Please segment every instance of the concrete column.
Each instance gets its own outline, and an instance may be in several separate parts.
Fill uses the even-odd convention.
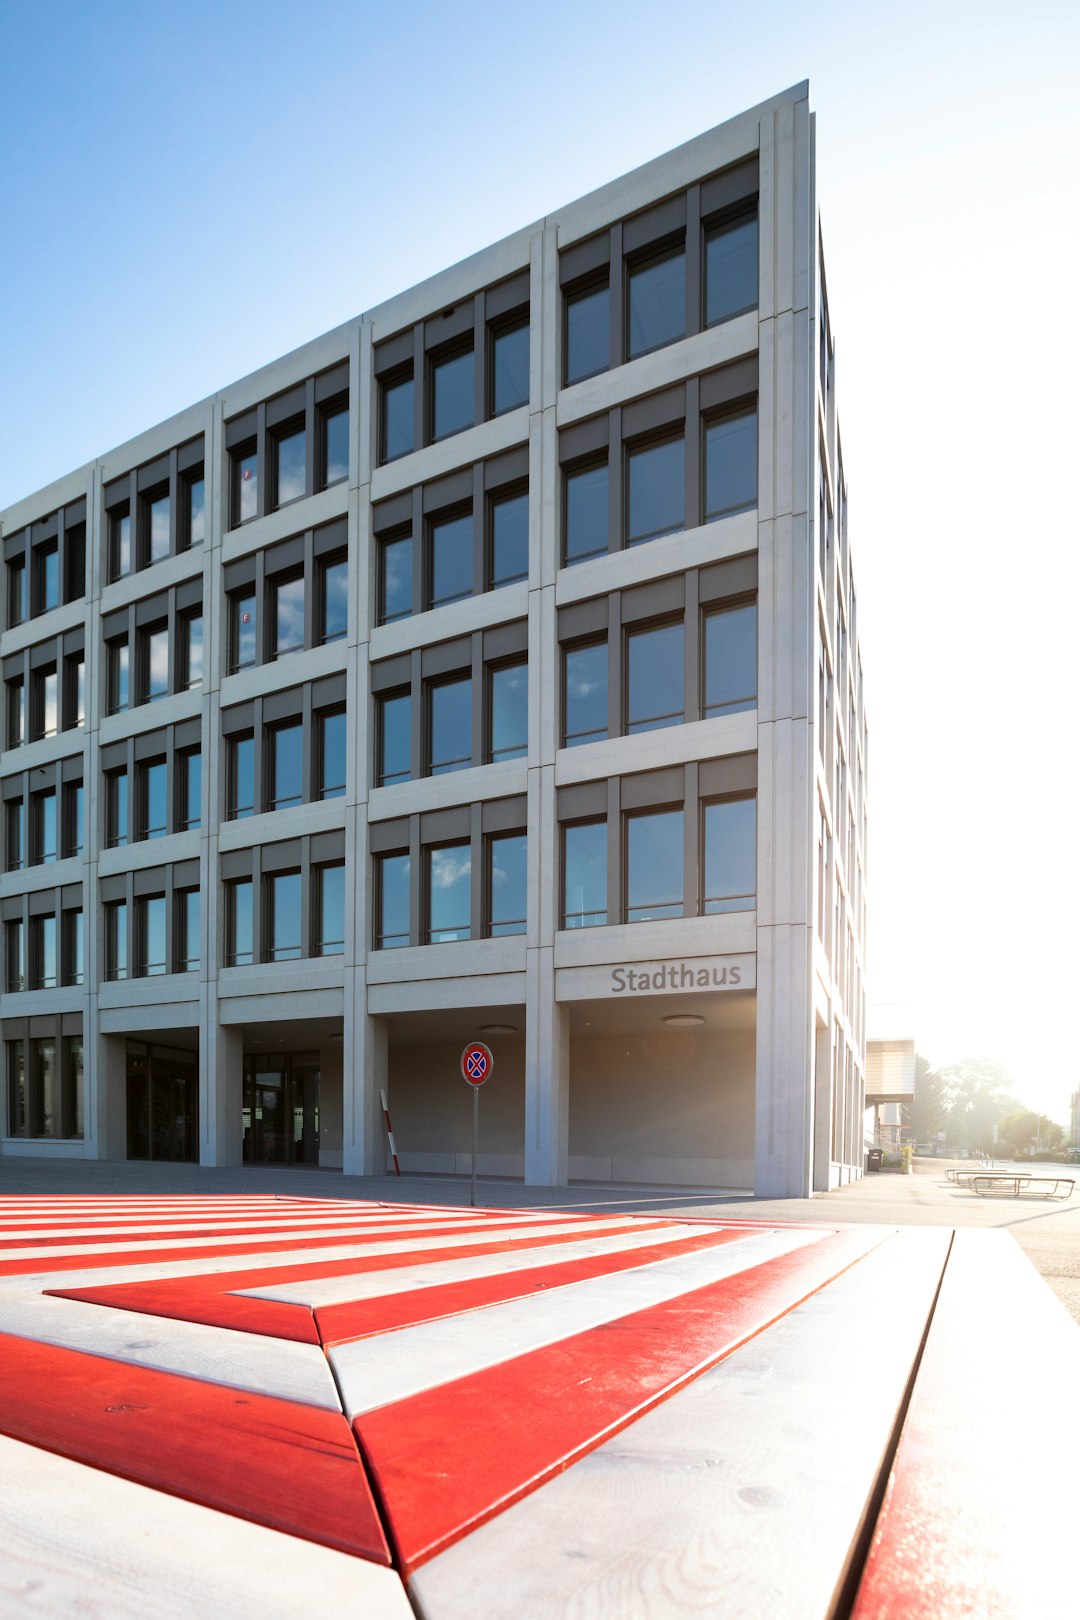
[[[525,1181],[530,1186],[565,1186],[568,1178],[568,1127],[570,1064],[569,1008],[554,1001],[554,971],[553,948],[543,947],[527,952],[526,1059],[525,1079],[526,1099]]]
[[[97,1108],[97,1125],[98,1157],[122,1162],[127,1156],[126,1107],[126,1036],[102,1034],[95,1030],[93,1053],[95,1064],[95,1097]]]
[[[386,1166],[385,1135],[381,1111],[380,1091],[388,1088],[388,1026],[385,1018],[365,1013],[366,986],[362,975],[357,974],[357,985],[352,1004],[354,1016],[345,1019],[343,1091],[343,1169],[346,1174],[359,1175],[383,1174]]]
[[[243,1163],[243,1036],[240,1027],[220,1025],[217,1021],[216,999],[206,996],[203,1000],[209,1015],[200,1019],[199,1067],[200,1147],[200,1163],[210,1166],[234,1166]]]

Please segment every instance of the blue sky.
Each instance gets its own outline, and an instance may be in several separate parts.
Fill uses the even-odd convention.
[[[818,120],[819,177],[871,718],[871,990],[882,1025],[900,1025],[940,1060],[986,1050],[1008,1062],[1029,1097],[1063,1118],[1069,1089],[1080,885],[1074,844],[1077,554],[1077,319],[1080,7],[1066,3],[745,5],[690,0],[454,5],[260,1],[0,0],[0,219],[0,507],[373,303],[788,85],[808,77]]]

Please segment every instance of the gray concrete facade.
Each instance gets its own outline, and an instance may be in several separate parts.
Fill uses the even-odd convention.
[[[470,1168],[469,1097],[456,1069],[463,1042],[478,1035],[494,1049],[497,1074],[483,1095],[480,1170],[546,1187],[584,1180],[753,1189],[760,1198],[804,1197],[861,1175],[865,1044],[866,727],[814,164],[814,119],[804,83],[733,119],[265,367],[0,513],[3,572],[3,923],[4,1155],[123,1159],[141,1151],[225,1167],[282,1147],[266,1121],[279,1105],[289,1154],[361,1176],[385,1171],[384,1090],[405,1168],[442,1175]],[[635,635],[676,625],[685,675],[676,713],[634,722]],[[750,606],[757,618],[753,701],[709,703],[713,616]],[[567,747],[567,652],[606,646],[607,734]],[[709,322],[714,241],[755,220],[757,300]],[[604,904],[566,927],[565,828],[599,826]],[[637,834],[650,814],[681,844],[682,890],[635,907]],[[568,480],[605,464],[607,549],[567,561]],[[608,364],[567,383],[569,303],[607,286]],[[527,574],[494,588],[495,509],[527,493]],[[709,510],[730,475],[718,424],[755,422],[754,498]],[[527,667],[527,738],[505,750],[494,733],[497,674]],[[755,804],[754,894],[730,879],[724,805]],[[681,519],[637,543],[634,513],[673,494],[646,457],[677,446]],[[433,706],[452,683],[469,713],[465,757],[439,769]],[[501,840],[525,837],[526,916],[498,922]],[[467,895],[459,938],[433,943],[432,891],[453,870]],[[528,371],[520,401],[501,409],[501,340],[527,325]],[[387,861],[408,858],[407,922],[385,946]],[[408,610],[388,612],[391,546],[410,536],[413,577]],[[450,525],[472,589],[437,598],[438,551]],[[409,698],[405,771],[387,770],[387,701]],[[437,432],[454,364],[472,389],[471,424]],[[663,297],[683,298],[683,330],[636,342],[635,308],[664,325]],[[329,723],[345,714],[345,778],[328,783]],[[300,727],[299,779],[282,787],[275,754]],[[347,578],[347,628],[330,636],[326,593]],[[400,408],[413,448],[387,457],[387,420]],[[657,305],[634,305],[654,269],[668,290]],[[194,751],[200,758],[197,814],[182,796]],[[329,920],[343,866],[343,939]],[[81,837],[68,824],[82,782]],[[201,677],[191,639],[201,611]],[[296,937],[280,932],[295,901]]]

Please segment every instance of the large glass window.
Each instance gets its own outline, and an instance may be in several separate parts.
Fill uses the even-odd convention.
[[[492,502],[490,510],[491,540],[490,584],[494,588],[528,578],[529,564],[529,503],[527,491]]]
[[[303,576],[287,580],[277,581],[272,585],[273,637],[274,653],[275,657],[303,648],[305,640],[305,590]]]
[[[85,659],[81,655],[68,658],[65,662],[67,693],[66,701],[68,706],[66,727],[76,727],[85,724]]]
[[[252,451],[236,458],[235,465],[235,502],[236,522],[242,523],[257,516],[258,501],[258,454]]]
[[[525,833],[514,833],[490,838],[488,845],[489,862],[488,879],[489,931],[492,937],[523,934],[526,929],[527,895],[527,839]]]
[[[756,902],[756,799],[748,798],[706,804],[704,812],[704,878],[703,911],[709,914],[753,909]]]
[[[323,486],[329,486],[348,477],[349,427],[349,410],[345,407],[328,412],[323,419],[324,426],[323,463]]]
[[[432,607],[467,597],[473,593],[473,519],[471,511],[454,517],[433,521],[430,528],[431,584],[430,603]]]
[[[607,822],[600,820],[568,825],[563,828],[563,927],[576,928],[607,924]]]
[[[306,430],[302,428],[278,438],[276,442],[276,492],[277,504],[281,506],[300,498],[306,493]]]
[[[53,989],[58,985],[57,928],[55,915],[43,915],[31,919],[33,950],[34,989]]]
[[[163,493],[148,500],[146,507],[147,538],[149,561],[154,563],[164,559],[170,553],[170,499],[168,493]]]
[[[631,734],[681,723],[685,713],[685,680],[683,624],[675,623],[635,631],[627,634],[627,733]]]
[[[56,1042],[54,1036],[30,1040],[31,1069],[30,1086],[32,1108],[38,1113],[34,1134],[44,1137],[55,1137],[61,1132],[59,1081],[56,1060]]]
[[[347,735],[346,713],[344,709],[319,713],[317,724],[318,754],[318,792],[321,799],[329,799],[344,796],[346,787],[346,757]]]
[[[59,721],[58,690],[58,677],[55,668],[40,674],[41,736],[54,736],[58,733]]]
[[[59,603],[59,561],[57,549],[54,547],[48,550],[35,552],[39,571],[40,611],[45,612],[55,608]]]
[[[432,422],[432,437],[437,440],[473,425],[475,417],[474,357],[471,349],[437,359],[432,366],[433,413]]]
[[[758,305],[758,221],[756,212],[709,231],[706,238],[705,264],[706,324],[712,325]]]
[[[127,641],[110,643],[107,650],[108,658],[108,694],[109,712],[114,713],[127,710],[130,703],[130,660],[129,645]]]
[[[321,643],[327,643],[345,638],[347,630],[348,590],[348,566],[345,558],[325,562],[320,569],[319,611]]]
[[[137,903],[137,919],[140,951],[139,972],[146,976],[156,976],[165,974],[168,968],[166,934],[166,901],[163,895],[142,897]]]
[[[240,819],[252,816],[255,812],[254,739],[251,735],[232,738],[230,746],[229,814],[232,819]]]
[[[390,539],[382,543],[380,550],[380,618],[382,623],[389,623],[411,615],[413,607],[413,551],[412,538],[410,534]]]
[[[301,957],[301,877],[299,872],[273,874],[266,883],[269,914],[267,934],[270,958],[275,961],[295,959]]]
[[[8,921],[5,925],[6,978],[7,989],[9,993],[25,990],[27,986],[26,963],[26,939],[24,925],[21,919]]]
[[[565,560],[568,565],[608,553],[608,467],[606,461],[568,472],[565,479]]]
[[[64,844],[64,856],[68,858],[82,856],[84,844],[84,786],[82,782],[65,783],[64,790],[65,797],[63,838]]]
[[[201,683],[203,678],[203,659],[204,637],[203,614],[200,612],[189,615],[181,621],[183,674],[184,685],[189,688]]]
[[[412,710],[411,693],[406,692],[384,696],[379,702],[379,786],[410,780],[411,774],[411,720]]]
[[[428,849],[428,937],[430,944],[466,940],[471,937],[471,846],[467,843]]]
[[[62,942],[63,981],[66,985],[79,986],[84,982],[84,942],[83,913],[81,909],[68,909],[63,914],[63,928],[64,932]]]
[[[25,622],[28,616],[27,571],[24,561],[15,561],[7,563],[8,608],[8,627],[13,627]]]
[[[144,632],[143,644],[145,663],[146,700],[151,702],[167,696],[169,692],[169,641],[167,624]]]
[[[272,728],[269,733],[270,743],[270,768],[271,810],[279,810],[303,803],[303,725],[298,722]]]
[[[20,679],[6,682],[7,698],[7,747],[12,748],[21,746],[26,737],[26,707],[24,682]]]
[[[681,247],[630,266],[628,278],[628,330],[627,353],[631,358],[683,337],[685,333],[685,254]]]
[[[632,449],[628,456],[627,501],[627,544],[632,545],[680,530],[685,521],[685,462],[684,441],[682,435]]]
[[[414,384],[412,374],[387,381],[382,387],[382,461],[388,462],[412,451],[414,447]]]
[[[202,477],[190,479],[187,485],[187,540],[189,545],[202,544],[205,539],[205,483]]]
[[[232,598],[231,642],[233,651],[232,668],[237,670],[254,665],[257,660],[257,622],[256,601],[253,593]]]
[[[757,661],[756,604],[746,604],[705,614],[704,623],[704,678],[703,711],[705,718],[748,710],[756,707]]]
[[[185,832],[188,828],[201,826],[202,820],[202,754],[198,748],[191,748],[176,756],[177,795],[176,804],[176,826],[178,832]]]
[[[227,906],[227,938],[226,957],[228,966],[252,965],[253,959],[252,880],[248,878],[231,882],[226,886]]]
[[[572,747],[603,739],[608,736],[608,649],[606,641],[566,649],[564,657],[564,732],[565,746]]]
[[[126,769],[109,772],[106,778],[107,838],[109,847],[123,847],[128,843],[129,829],[128,802],[128,778]]]
[[[24,803],[22,799],[8,802],[6,816],[6,869],[12,871],[21,869],[26,863],[25,811]]]
[[[528,738],[528,666],[526,661],[492,669],[490,675],[490,760],[494,762],[527,756]]]
[[[168,831],[167,782],[167,766],[164,760],[147,763],[142,766],[142,836],[151,839],[165,836]]]
[[[112,515],[111,523],[112,578],[122,577],[130,573],[132,568],[131,528],[130,513],[126,511]]]
[[[182,972],[197,971],[200,964],[201,912],[200,891],[194,888],[177,892],[176,898],[178,917],[178,948],[177,952],[178,970]]]
[[[431,685],[429,692],[430,736],[429,770],[432,775],[443,774],[472,766],[472,682],[470,677]]]
[[[125,901],[108,902],[105,907],[106,961],[106,975],[109,980],[122,980],[128,978],[128,945],[127,906]]]
[[[32,833],[32,859],[36,865],[56,862],[58,851],[57,798],[55,790],[34,795],[31,801],[33,818]]]
[[[386,854],[378,858],[376,943],[378,948],[386,949],[408,946],[410,937],[410,857],[406,854]]]
[[[494,332],[492,342],[493,371],[492,388],[492,409],[495,416],[529,401],[529,368],[530,328],[527,320],[517,325]]]
[[[568,385],[607,369],[610,363],[610,305],[609,288],[606,282],[603,286],[587,288],[566,298],[566,335],[565,380]]]
[[[684,911],[684,876],[683,811],[680,809],[631,815],[626,817],[626,917],[628,922],[645,921],[681,917]]]
[[[63,1038],[63,1046],[66,1051],[66,1060],[62,1079],[64,1099],[63,1116],[66,1122],[65,1135],[80,1138],[84,1135],[84,1051],[82,1036],[73,1036]]]
[[[754,506],[757,500],[757,411],[750,411],[709,423],[705,432],[705,517],[707,521],[728,513]]]
[[[345,911],[345,867],[342,863],[317,868],[318,920],[318,954],[324,956],[344,953]]]

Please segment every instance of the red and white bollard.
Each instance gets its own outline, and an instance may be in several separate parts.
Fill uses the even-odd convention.
[[[402,1176],[396,1150],[385,1090],[381,1090],[380,1095],[389,1148],[397,1177]]]

